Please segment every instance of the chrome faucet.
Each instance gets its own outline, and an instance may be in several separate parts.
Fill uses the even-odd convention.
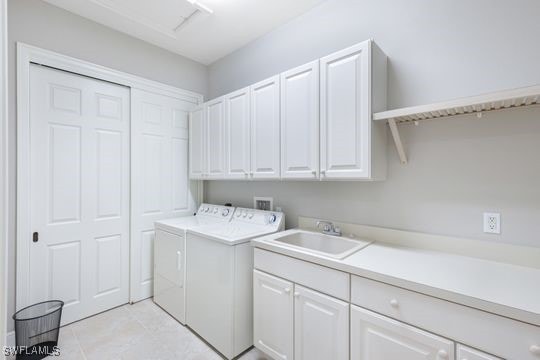
[[[326,221],[317,221],[316,225],[318,229],[321,225],[323,225],[323,229],[322,231],[324,234],[336,236],[341,236],[342,234],[341,230],[340,228],[335,226],[332,222]]]

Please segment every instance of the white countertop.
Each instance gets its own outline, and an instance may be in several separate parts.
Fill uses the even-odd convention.
[[[540,269],[526,267],[442,252],[404,247],[376,242],[341,260],[335,259],[289,247],[272,241],[278,234],[273,234],[251,241],[254,246],[364,277],[493,313],[540,326]]]

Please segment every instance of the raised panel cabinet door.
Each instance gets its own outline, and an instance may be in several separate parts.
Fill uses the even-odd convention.
[[[371,42],[369,40],[320,59],[321,83],[320,113],[321,123],[320,141],[321,147],[321,179],[366,179],[370,178],[371,136]]]
[[[493,356],[460,344],[457,344],[457,353],[456,360],[502,360],[501,358]]]
[[[207,161],[206,154],[206,122],[205,105],[201,105],[191,112],[189,118],[189,171],[190,179],[197,180],[203,179],[206,172],[206,165]]]
[[[390,359],[411,360],[454,360],[454,343],[451,341],[411,326],[356,306],[351,305],[351,360],[386,360]]]
[[[300,286],[295,284],[294,294],[295,302],[294,319],[294,352],[296,360],[324,360],[328,359],[339,360],[348,360],[349,356],[349,304],[345,302]]]
[[[208,103],[206,107],[207,127],[207,142],[206,146],[207,150],[207,162],[208,166],[207,171],[207,177],[211,179],[221,179],[225,177],[225,137],[226,133],[225,126],[225,117],[224,100],[223,98],[219,98]]]
[[[250,176],[255,179],[274,179],[280,177],[280,99],[279,76],[275,76],[251,86],[250,91],[251,111],[251,171]]]
[[[280,74],[281,98],[281,174],[282,178],[295,179],[316,179],[319,175],[319,62],[315,61]]]
[[[239,90],[225,96],[226,128],[226,135],[225,139],[226,147],[225,155],[226,159],[226,177],[233,179],[248,179],[250,170],[250,94],[249,87]]]
[[[154,222],[162,219],[193,214],[196,207],[197,183],[189,180],[188,159],[188,115],[198,105],[192,102],[156,93],[133,88],[131,92],[132,117],[131,168],[131,260],[131,301],[137,301],[151,297],[153,293],[154,255]]]
[[[254,285],[254,346],[275,359],[293,360],[293,313],[294,309],[293,294],[293,283],[278,278],[254,269],[253,281]]]

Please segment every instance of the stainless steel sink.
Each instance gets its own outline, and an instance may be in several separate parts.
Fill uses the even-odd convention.
[[[332,236],[314,232],[302,230],[294,230],[294,231],[282,236],[274,238],[273,241],[291,247],[337,259],[342,259],[370,244],[370,242],[361,240],[356,240],[344,237]]]

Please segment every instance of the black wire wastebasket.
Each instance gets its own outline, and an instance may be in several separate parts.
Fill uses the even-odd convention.
[[[58,351],[57,347],[62,311],[65,302],[58,300],[52,300],[35,304],[24,308],[16,312],[13,316],[15,323],[15,329],[17,360],[35,360],[42,359],[50,355],[55,355]]]

